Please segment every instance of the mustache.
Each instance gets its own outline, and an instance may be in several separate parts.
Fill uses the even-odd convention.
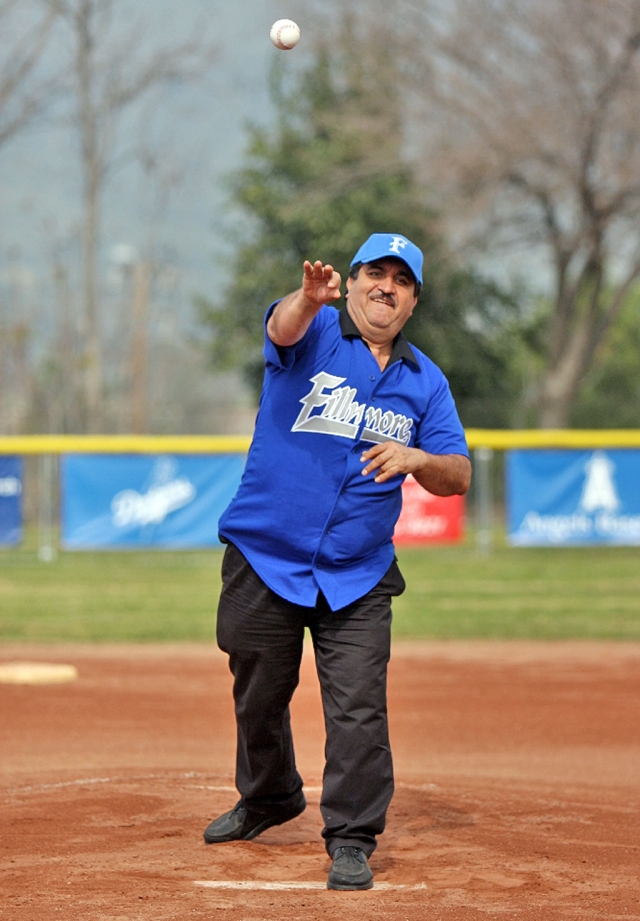
[[[371,294],[370,297],[373,299],[381,301],[390,306],[394,307],[396,302],[394,296],[380,291]]]

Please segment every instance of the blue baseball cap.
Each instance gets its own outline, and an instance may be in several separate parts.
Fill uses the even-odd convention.
[[[371,235],[358,251],[351,262],[351,266],[357,263],[369,263],[379,259],[392,257],[399,258],[408,266],[417,282],[422,285],[423,281],[422,276],[423,255],[420,249],[405,237],[398,234],[389,234],[377,233]]]

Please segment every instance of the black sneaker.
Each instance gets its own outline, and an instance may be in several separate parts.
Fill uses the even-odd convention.
[[[271,811],[263,812],[249,811],[242,798],[232,810],[220,816],[209,825],[204,832],[205,843],[209,844],[240,840],[250,841],[270,827],[282,824],[294,818],[302,813],[306,807],[306,800],[301,790],[291,801],[276,807],[269,807]]]
[[[340,846],[333,852],[333,863],[328,875],[327,888],[333,890],[366,890],[373,888],[373,875],[371,871],[365,854],[361,848],[353,846]]]

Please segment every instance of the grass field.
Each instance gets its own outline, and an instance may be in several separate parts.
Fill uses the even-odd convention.
[[[470,540],[465,546],[402,550],[397,554],[408,585],[406,593],[394,601],[394,633],[403,638],[599,638],[640,640],[640,548],[517,549],[498,544],[489,556],[480,556]],[[221,552],[62,553],[51,564],[39,561],[33,537],[20,550],[0,550],[0,642],[17,641],[39,642],[210,641],[214,638]]]

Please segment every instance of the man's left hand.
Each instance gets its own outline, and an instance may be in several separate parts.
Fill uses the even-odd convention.
[[[373,446],[361,454],[361,461],[367,465],[361,470],[364,476],[374,473],[375,482],[381,483],[395,476],[412,474],[422,487],[436,495],[445,496],[465,493],[469,487],[471,476],[471,466],[468,458],[461,455],[433,455],[417,448],[410,448],[393,441],[389,441]]]
[[[418,449],[409,448],[391,440],[377,445],[362,453],[361,462],[368,462],[362,472],[364,476],[376,471],[375,482],[383,482],[396,475],[414,473],[424,462],[424,452]]]

